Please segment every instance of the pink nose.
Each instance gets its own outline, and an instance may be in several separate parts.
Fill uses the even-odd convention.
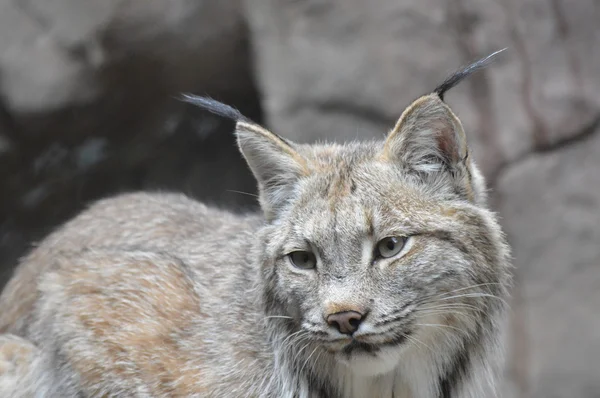
[[[363,318],[363,314],[355,311],[346,311],[327,315],[327,323],[331,326],[336,327],[340,333],[351,335],[358,329]]]

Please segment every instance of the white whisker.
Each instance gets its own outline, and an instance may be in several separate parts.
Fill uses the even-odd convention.
[[[312,357],[319,347],[320,346],[316,346],[311,353],[306,359],[304,362],[304,363],[300,370],[300,374],[302,374],[302,372],[305,366],[306,366],[310,359]]]
[[[464,308],[479,312],[483,312],[483,310],[482,309],[472,305],[464,303],[457,302],[455,303],[444,304],[429,306],[417,307],[413,312],[417,312],[425,310],[446,309],[455,309]]]
[[[302,329],[289,335],[285,338],[281,344],[282,349],[287,349],[286,344],[289,340],[290,345],[292,343],[295,338],[301,338],[305,336],[300,333],[304,333],[307,334],[309,333]]]
[[[237,193],[250,196],[257,198],[259,197],[258,195],[251,193],[242,191],[234,190],[225,190],[228,192]]]
[[[446,328],[453,329],[462,333],[466,333],[466,331],[449,325],[435,324],[423,324],[417,323],[414,325],[419,326],[424,326],[440,328]]]
[[[490,282],[488,283],[484,283],[472,285],[447,292],[440,293],[429,296],[427,297],[430,298],[434,298],[441,297],[458,292],[462,291],[479,287],[488,286],[494,286],[503,285],[500,283],[494,282]]]
[[[421,341],[417,338],[413,336],[408,335],[404,335],[405,338],[414,343],[418,343],[419,345],[424,347],[428,349],[433,353],[434,352],[432,348],[426,344]]]
[[[300,349],[296,352],[296,356],[294,358],[293,362],[296,363],[296,361],[299,357],[304,349],[306,349],[311,343],[311,341],[310,341],[307,343]]]
[[[450,311],[445,310],[443,311],[425,311],[421,314],[415,315],[415,318],[420,319],[418,318],[423,318],[430,315],[442,315],[453,314],[459,316],[463,316],[467,318],[468,318],[474,322],[477,322],[477,319],[471,315],[468,314],[460,311],[454,311],[450,310]]]
[[[500,301],[504,304],[508,306],[508,303],[503,299],[502,298],[495,295],[483,293],[469,293],[465,294],[448,297],[444,297],[437,300],[444,301],[462,297],[473,298],[492,298],[496,299]]]

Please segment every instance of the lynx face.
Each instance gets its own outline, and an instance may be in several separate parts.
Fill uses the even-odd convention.
[[[275,300],[284,312],[277,312],[293,317],[296,328],[306,331],[309,337],[319,341],[340,360],[363,372],[383,372],[394,366],[402,349],[411,344],[419,347],[445,344],[443,336],[450,338],[453,333],[468,334],[474,327],[481,299],[473,298],[473,293],[494,291],[493,277],[483,280],[481,276],[489,265],[476,262],[474,258],[482,256],[473,245],[480,235],[464,236],[471,230],[478,235],[477,228],[462,225],[464,221],[483,224],[475,211],[452,201],[433,196],[394,165],[374,160],[359,159],[345,170],[336,167],[310,176],[298,182],[295,197],[270,229],[268,277],[275,285]],[[464,294],[468,297],[452,298]]]
[[[264,250],[263,273],[271,315],[292,318],[287,321],[290,333],[302,334],[306,340],[317,342],[355,372],[365,375],[385,373],[395,367],[402,355],[410,355],[410,350],[430,350],[443,352],[445,347],[476,333],[478,328],[491,327],[489,317],[501,304],[496,297],[503,288],[502,247],[495,247],[497,226],[488,224],[489,215],[479,205],[485,201],[478,171],[469,159],[460,122],[439,98],[427,95],[407,109],[385,142],[344,145],[306,146],[292,144],[256,126],[243,125],[237,128],[240,146],[259,182],[262,205],[269,222],[263,233]]]

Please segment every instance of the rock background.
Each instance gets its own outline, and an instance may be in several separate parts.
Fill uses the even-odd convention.
[[[239,3],[189,0],[123,0],[0,0],[0,193],[0,282],[9,275],[9,270],[30,243],[44,236],[49,229],[72,215],[91,200],[121,191],[145,189],[177,190],[224,205],[252,205],[252,197],[230,192],[226,190],[254,191],[254,185],[234,145],[231,123],[200,111],[176,99],[183,92],[207,93],[218,99],[233,103],[251,117],[261,120],[260,106],[252,72],[248,32]]]
[[[254,184],[234,146],[230,123],[201,112],[175,99],[182,92],[204,93],[232,104],[282,135],[299,141],[363,139],[383,135],[410,101],[429,90],[460,65],[503,47],[509,48],[496,63],[450,92],[446,99],[463,120],[476,157],[489,179],[494,204],[512,243],[517,267],[504,398],[600,397],[600,205],[600,13],[597,0],[407,0],[235,0],[223,1],[193,0],[0,0],[0,257],[0,286],[18,257],[31,244],[91,200],[125,190],[151,189],[176,190],[234,209],[255,205],[253,197],[232,191],[254,193]]]

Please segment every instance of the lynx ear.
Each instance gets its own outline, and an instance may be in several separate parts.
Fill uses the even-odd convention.
[[[468,150],[465,133],[459,120],[437,94],[430,94],[417,99],[405,110],[394,128],[390,133],[385,143],[382,157],[387,160],[399,164],[408,171],[418,175],[427,181],[439,183],[443,179],[449,182],[456,192],[470,200],[475,200],[474,190],[479,190],[472,186],[471,175],[472,166],[468,156]]]
[[[431,186],[440,188],[449,183],[455,192],[468,199],[481,204],[486,201],[485,185],[483,177],[472,160],[468,157],[468,149],[464,130],[459,120],[443,101],[445,93],[470,75],[487,66],[500,54],[507,49],[501,49],[460,69],[451,75],[434,90],[432,94],[419,98],[405,110],[387,139],[383,152],[383,158],[399,163],[408,170],[418,174],[423,178],[427,179]]]
[[[261,206],[268,220],[273,219],[279,209],[284,206],[292,197],[295,184],[300,177],[307,174],[306,160],[296,151],[293,144],[254,123],[245,121],[238,121],[236,127],[237,142],[241,152],[258,182]]]
[[[236,130],[237,142],[241,152],[248,164],[258,183],[260,204],[267,220],[272,220],[277,213],[292,197],[295,184],[300,177],[307,174],[307,162],[296,150],[293,144],[253,122],[241,114],[237,109],[208,97],[202,97],[189,94],[185,94],[182,99],[205,110],[236,122]]]
[[[384,150],[384,157],[401,162],[415,171],[428,173],[437,172],[453,166],[466,157],[467,153],[465,134],[460,122],[447,105],[435,93],[420,98],[415,101],[405,110],[386,140]]]

